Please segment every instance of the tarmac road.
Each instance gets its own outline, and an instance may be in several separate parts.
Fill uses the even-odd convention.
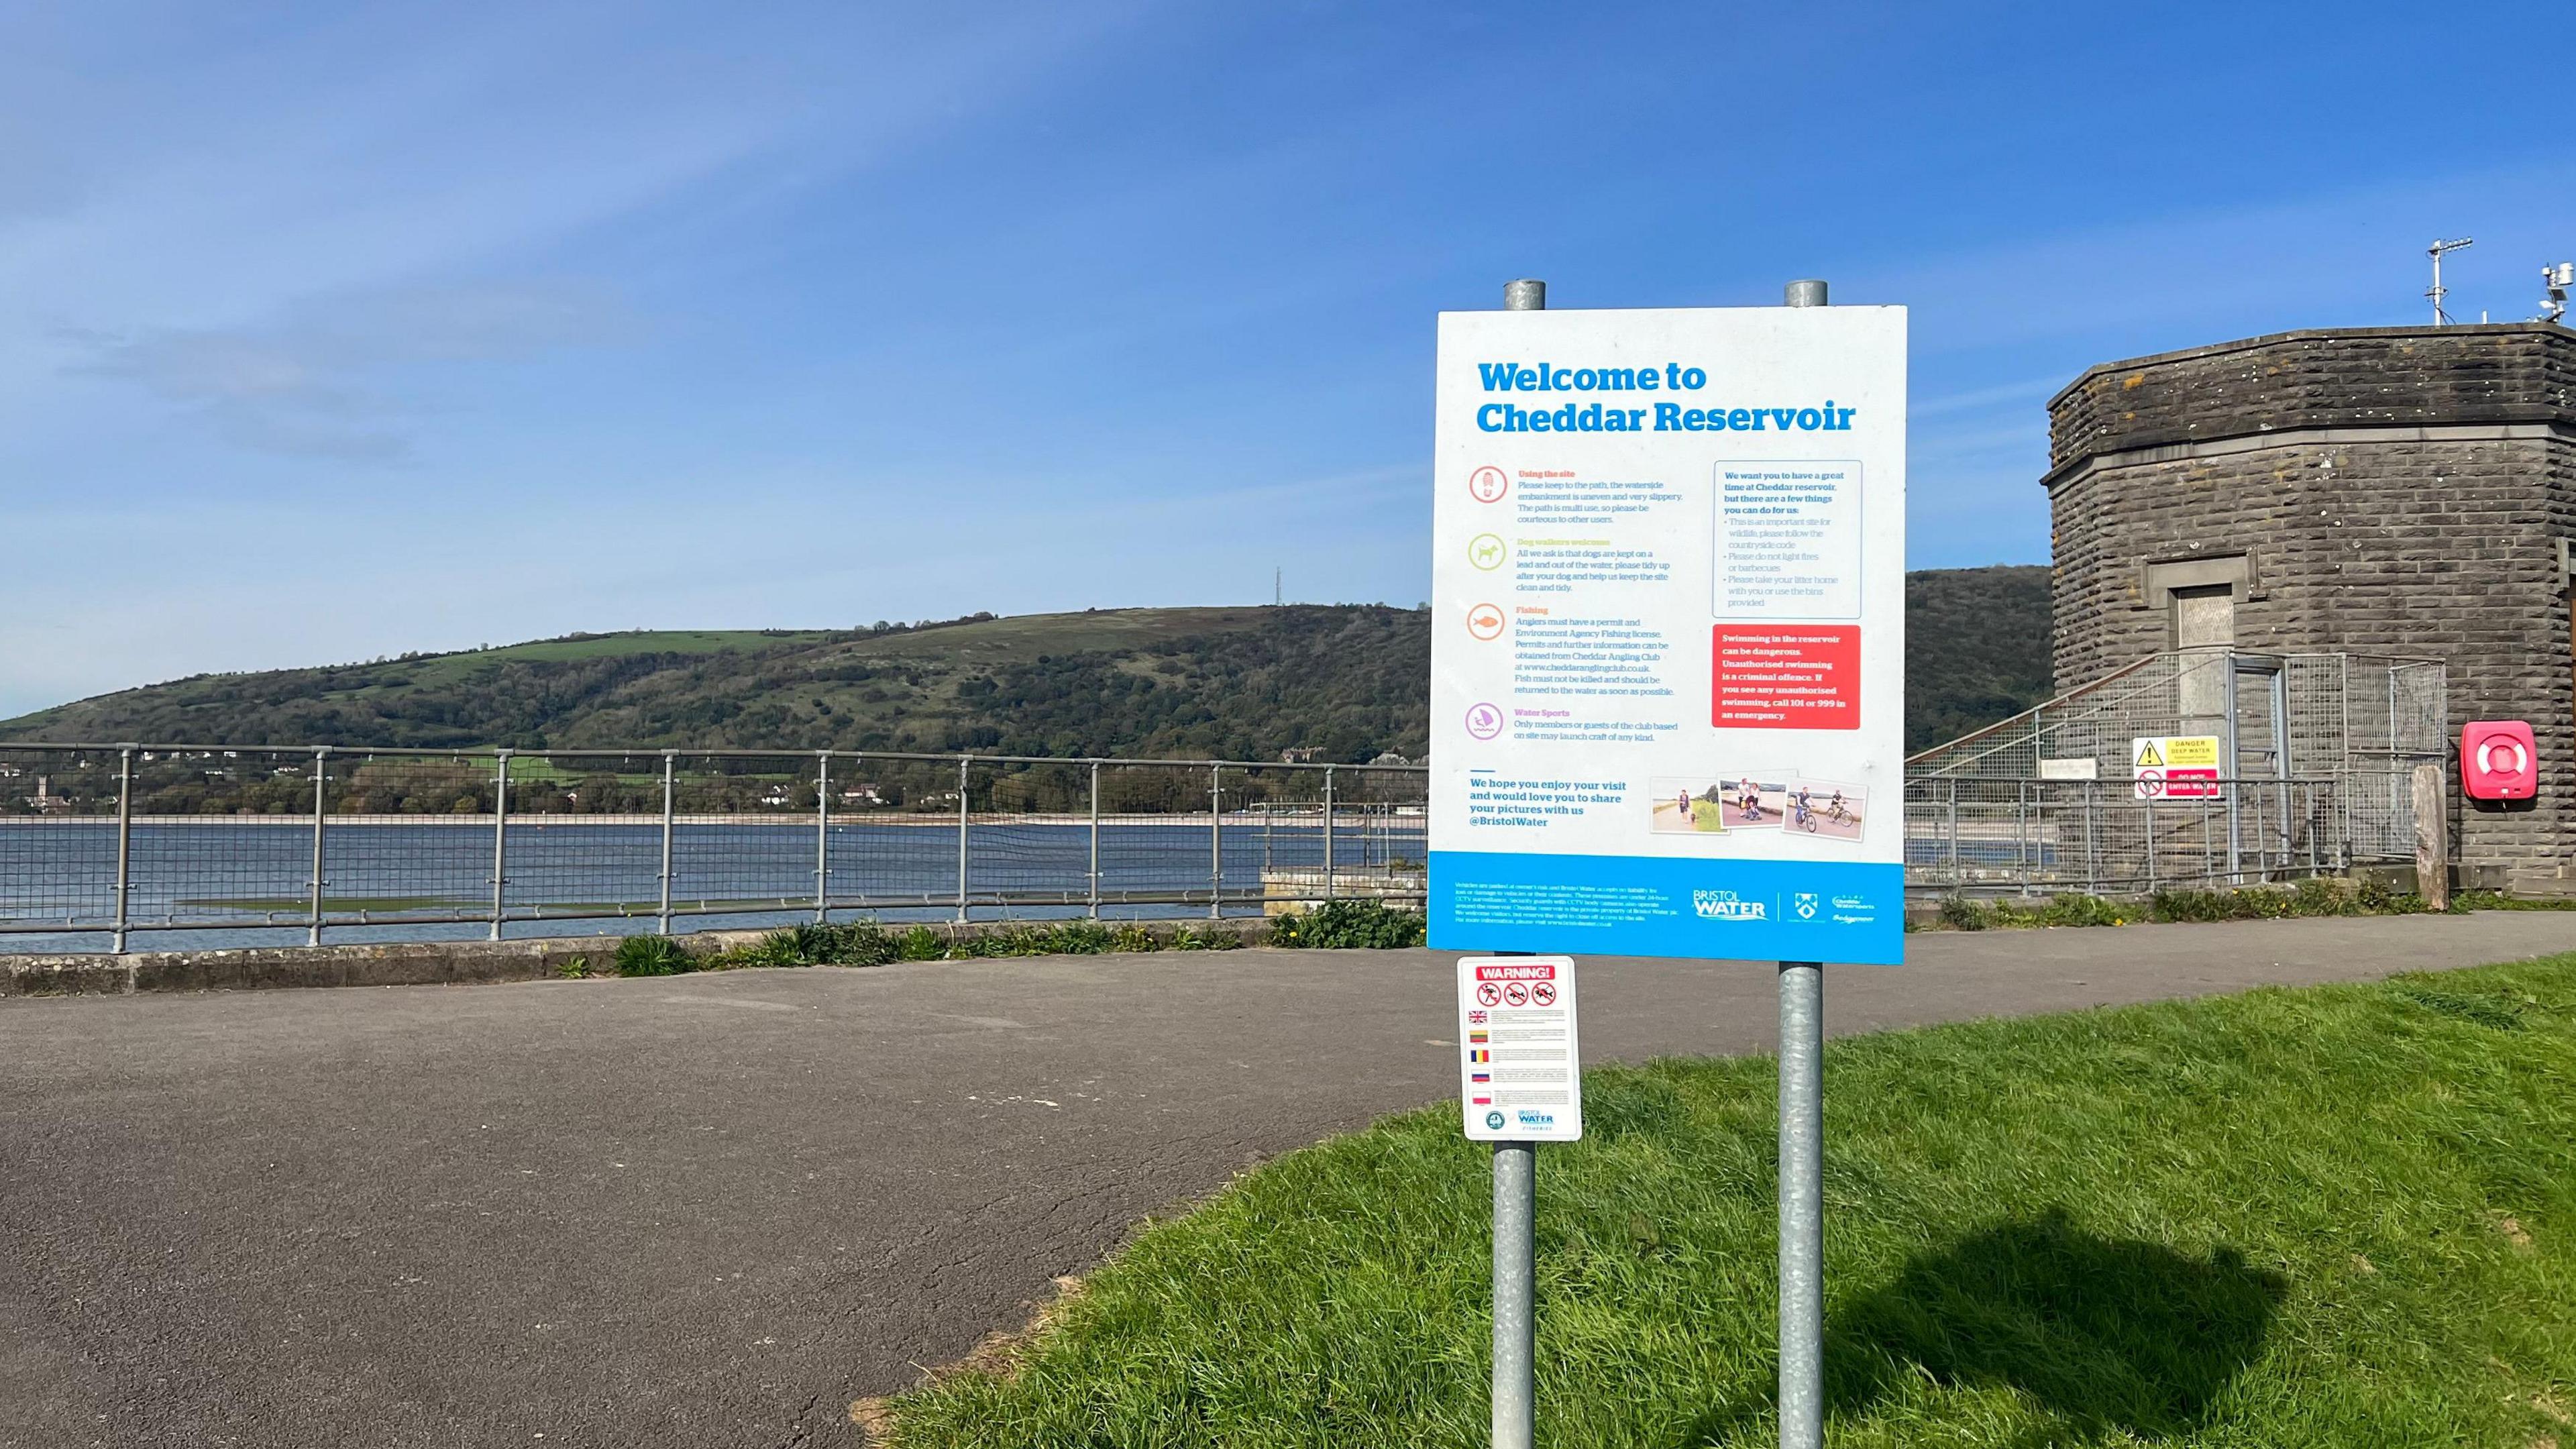
[[[591,982],[0,1001],[0,1446],[191,1446],[766,1446],[855,1444],[849,1400],[898,1388],[1023,1316],[1056,1275],[1087,1269],[1142,1217],[1194,1198],[1261,1158],[1455,1092],[1448,955],[1249,951],[906,965]],[[2454,966],[2576,949],[2576,915],[2490,912],[2471,916],[1915,936],[1912,966],[1830,971],[1827,1021],[1835,1033]],[[1584,962],[1584,1050],[1588,1061],[1770,1049],[1776,1013],[1768,965],[1595,959]]]

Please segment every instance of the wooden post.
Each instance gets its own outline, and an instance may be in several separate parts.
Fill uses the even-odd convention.
[[[2448,796],[2444,771],[2440,763],[2417,764],[2412,774],[2412,803],[2415,820],[2416,862],[2419,894],[2433,911],[2447,911],[2449,903],[2447,819]]]

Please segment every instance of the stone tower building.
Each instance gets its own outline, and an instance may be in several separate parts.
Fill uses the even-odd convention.
[[[2452,819],[2465,879],[2535,893],[2576,894],[2576,666],[2564,539],[2576,536],[2576,331],[2547,323],[2296,331],[2095,366],[2050,401],[2056,683],[2062,692],[2153,652],[2197,648],[2422,656],[2447,663],[2451,738],[2468,719],[2528,719],[2539,742],[2540,798],[2506,807],[2461,800]]]

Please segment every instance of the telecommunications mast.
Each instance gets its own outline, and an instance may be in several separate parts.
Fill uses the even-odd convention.
[[[2474,246],[2474,239],[2466,237],[2452,240],[2437,240],[2427,249],[2432,265],[2432,284],[2425,295],[2432,301],[2435,327],[2447,325],[2449,321],[2441,303],[2447,292],[2441,280],[2442,262],[2446,253]]]
[[[2560,262],[2543,268],[2545,295],[2542,312],[2537,320],[2555,323],[2562,320],[2567,310],[2570,289],[2576,287],[2576,262]]]

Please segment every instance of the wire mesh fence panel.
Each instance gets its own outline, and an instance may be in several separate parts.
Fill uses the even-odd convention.
[[[0,746],[0,930],[41,930],[112,926],[116,913],[119,799],[125,761],[121,752],[67,751],[36,747]]]
[[[2132,781],[2024,781],[1934,778],[1907,783],[1905,853],[1908,885],[1920,889],[2032,894],[2067,892],[2132,895],[2174,888],[2208,888],[2281,881],[2338,868],[2336,781],[2286,780],[2187,782],[2185,794],[2142,796]]]
[[[956,906],[959,882],[959,759],[836,754],[829,762],[828,792],[831,796],[828,891],[833,904],[844,907],[911,906]]]
[[[188,923],[290,926],[309,922],[314,885],[313,852],[317,775],[327,768],[315,751],[226,750],[197,755],[153,751],[150,762],[137,757],[130,853],[129,915],[137,925],[166,926]]]
[[[2237,780],[2216,796],[2166,797],[2133,824],[2121,824],[2103,794],[2084,817],[2097,826],[2094,873],[2121,879],[2263,879],[2309,868],[2307,862],[2412,858],[2414,828],[2409,780],[2413,766],[2446,758],[2446,670],[2440,662],[2353,654],[2265,655],[2211,648],[2153,656],[2006,721],[1908,759],[1908,880],[1919,886],[1988,884],[2002,878],[2036,890],[2063,875],[2035,869],[2024,880],[2019,856],[1995,860],[2004,807],[1990,790],[1925,786],[1927,781],[2052,783],[2050,777],[2091,772],[2115,795],[2132,772],[2131,744],[2140,737],[2213,733],[2221,737],[2223,769]],[[2023,797],[2016,816],[2059,809]]]
[[[1336,771],[1336,805],[1332,847],[1337,894],[1418,898],[1423,892],[1428,849],[1427,774],[1419,771],[1376,768],[1349,768]]]
[[[1224,774],[1226,806],[1225,892],[1230,900],[1248,905],[1256,900],[1265,913],[1312,907],[1328,897],[1324,858],[1327,770],[1308,765],[1228,767]]]
[[[374,922],[385,918],[478,920],[490,917],[497,760],[492,755],[471,753],[437,756],[339,751],[324,757],[326,809],[323,836],[323,918],[327,923]]]
[[[639,917],[659,913],[664,762],[659,752],[556,753],[510,756],[506,904],[511,917]]]
[[[673,763],[672,892],[675,913],[811,910],[820,887],[821,796],[828,784],[817,755],[739,755],[731,754],[679,754]]]
[[[1216,849],[1212,832],[1211,775],[1206,764],[1103,764],[1101,772],[1101,895],[1104,903],[1150,906],[1198,905],[1203,911],[1210,901]]]
[[[994,905],[1088,905],[1091,878],[1090,767],[1075,762],[973,761],[967,771],[969,900]]]

